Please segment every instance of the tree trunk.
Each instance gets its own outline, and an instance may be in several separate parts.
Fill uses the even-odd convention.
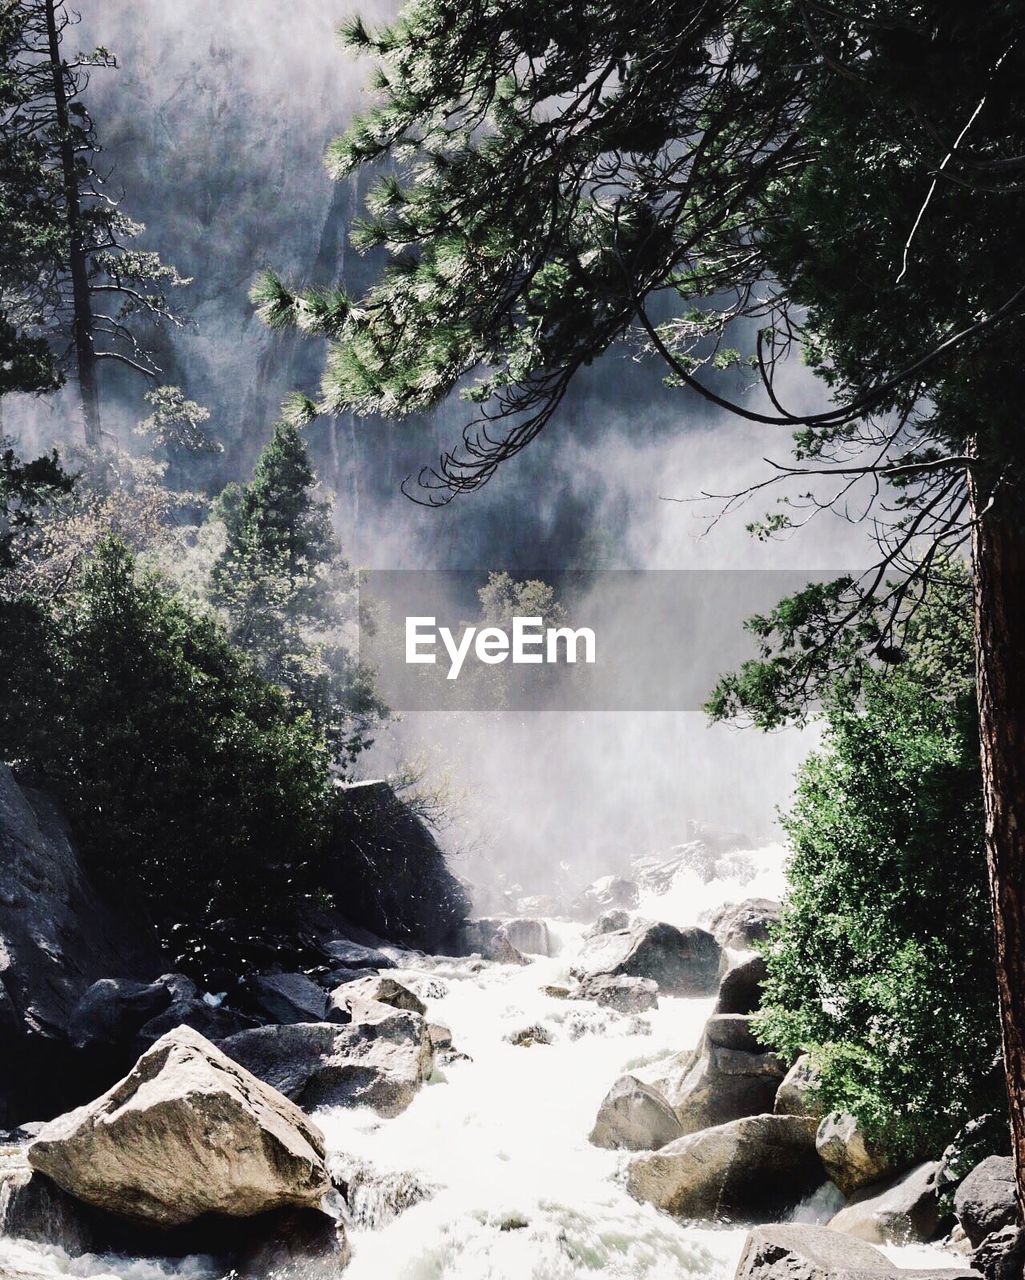
[[[1015,512],[999,513],[995,507],[974,524],[973,539],[975,631],[988,866],[994,919],[996,961],[1006,1077],[1019,1201],[1025,1206],[1025,531]],[[973,482],[972,501],[977,517],[984,504]]]
[[[61,0],[46,0],[45,4],[50,63],[61,160],[67,226],[69,235],[69,261],[72,286],[73,318],[73,337],[86,445],[99,449],[102,444],[93,318],[75,148],[71,133],[65,70],[61,57],[57,11]]]

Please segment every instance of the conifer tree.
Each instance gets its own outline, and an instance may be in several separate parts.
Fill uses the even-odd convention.
[[[109,361],[154,380],[160,371],[143,335],[146,324],[181,321],[165,291],[188,282],[156,255],[132,246],[144,228],[121,211],[119,198],[97,161],[102,147],[82,98],[91,68],[116,66],[115,58],[104,48],[69,58],[63,49],[66,32],[76,20],[61,0],[4,0],[0,10],[0,51],[5,59],[0,77],[0,157],[5,165],[0,190],[0,346],[0,390],[51,391],[70,371],[77,381],[87,445],[98,449],[102,445],[99,369]]]
[[[249,484],[228,486],[217,501],[215,513],[225,527],[225,544],[210,573],[210,599],[226,613],[230,639],[252,656],[263,677],[288,690],[298,706],[310,711],[327,734],[340,764],[350,761],[369,744],[368,727],[384,712],[366,675],[352,657],[346,642],[355,618],[354,577],[334,538],[328,503],[316,496],[317,480],[299,429],[293,422],[280,421],[260,455]]]
[[[1025,442],[1020,423],[1025,292],[1025,49],[1022,0],[966,10],[960,3],[746,0],[640,6],[621,0],[408,1],[395,21],[375,31],[358,18],[345,28],[349,43],[377,58],[376,101],[328,151],[335,176],[380,165],[360,243],[388,255],[383,271],[361,298],[295,291],[274,276],[261,277],[254,294],[267,321],[327,336],[331,343],[318,407],[324,412],[406,413],[430,408],[458,388],[479,406],[461,441],[423,476],[426,500],[443,502],[479,486],[548,425],[578,373],[622,339],[653,360],[673,385],[790,440],[793,453],[750,490],[738,484],[731,506],[783,477],[803,486],[800,513],[776,510],[758,528],[764,537],[806,520],[815,506],[874,520],[880,556],[867,574],[806,591],[756,624],[767,650],[754,694],[781,719],[797,714],[847,660],[899,663],[905,629],[941,557],[971,541],[986,835],[1004,1052],[1020,1201],[1025,1205],[1025,666]],[[787,354],[801,347],[825,390],[819,405],[790,404],[776,375]],[[720,688],[715,711],[732,715],[747,699]],[[736,394],[745,369],[753,372],[757,396]]]

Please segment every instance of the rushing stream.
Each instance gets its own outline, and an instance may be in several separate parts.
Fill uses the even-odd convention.
[[[401,1116],[385,1120],[366,1110],[325,1109],[315,1114],[339,1169],[360,1169],[350,1232],[354,1255],[345,1280],[572,1280],[600,1275],[610,1280],[682,1280],[693,1275],[730,1279],[745,1235],[744,1229],[680,1223],[628,1197],[619,1175],[629,1155],[595,1148],[587,1141],[599,1104],[615,1079],[696,1044],[714,1000],[660,998],[657,1011],[634,1018],[544,994],[543,987],[564,984],[584,927],[553,920],[548,926],[561,951],[521,967],[438,960],[393,974],[424,998],[430,1020],[451,1028],[455,1048],[467,1056],[442,1068]],[[638,914],[682,925],[706,919],[711,907],[752,895],[779,896],[783,852],[773,846],[754,855],[739,875],[707,882],[696,876],[679,876],[663,895],[642,900]],[[0,1241],[0,1272],[89,1276],[116,1274],[129,1280],[153,1280],[172,1269],[129,1259],[67,1258],[61,1251]],[[888,1249],[902,1265],[954,1265],[960,1261],[933,1248]],[[839,1206],[825,1189],[796,1211],[803,1220],[823,1220]],[[551,1043],[512,1044],[509,1037],[533,1026],[543,1027]],[[210,1275],[203,1259],[193,1258],[175,1265],[177,1274]]]

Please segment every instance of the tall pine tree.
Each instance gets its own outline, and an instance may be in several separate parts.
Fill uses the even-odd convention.
[[[77,382],[87,445],[100,448],[103,438],[100,405],[100,367],[110,362],[154,380],[161,372],[143,334],[154,323],[181,323],[166,291],[189,282],[152,252],[141,251],[132,244],[144,228],[126,215],[98,160],[101,149],[93,123],[82,100],[91,68],[117,65],[106,48],[68,58],[63,48],[66,31],[76,20],[61,0],[4,0],[0,7],[0,159],[4,163],[0,192],[0,390],[50,391],[70,372]]]
[[[369,727],[385,714],[368,675],[351,656],[348,635],[355,623],[355,579],[333,535],[328,503],[316,496],[317,479],[297,425],[281,420],[260,455],[249,484],[227,486],[215,505],[215,515],[225,526],[225,545],[211,569],[209,594],[212,602],[224,610],[232,642],[251,655],[263,676],[288,691],[298,707],[310,711],[331,742],[337,765],[348,765],[369,743]]]

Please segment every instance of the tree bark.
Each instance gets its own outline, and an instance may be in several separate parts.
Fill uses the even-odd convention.
[[[61,56],[57,11],[60,0],[45,0],[47,31],[56,120],[58,132],[65,205],[65,215],[69,236],[69,261],[72,289],[73,319],[73,341],[82,409],[86,444],[98,450],[102,445],[102,435],[94,342],[94,325],[75,148],[71,132],[65,71]]]
[[[1015,510],[1002,514],[997,506],[983,513],[985,499],[971,479],[974,521],[973,540],[975,631],[988,868],[991,889],[1004,1061],[1019,1201],[1025,1207],[1025,526]]]

